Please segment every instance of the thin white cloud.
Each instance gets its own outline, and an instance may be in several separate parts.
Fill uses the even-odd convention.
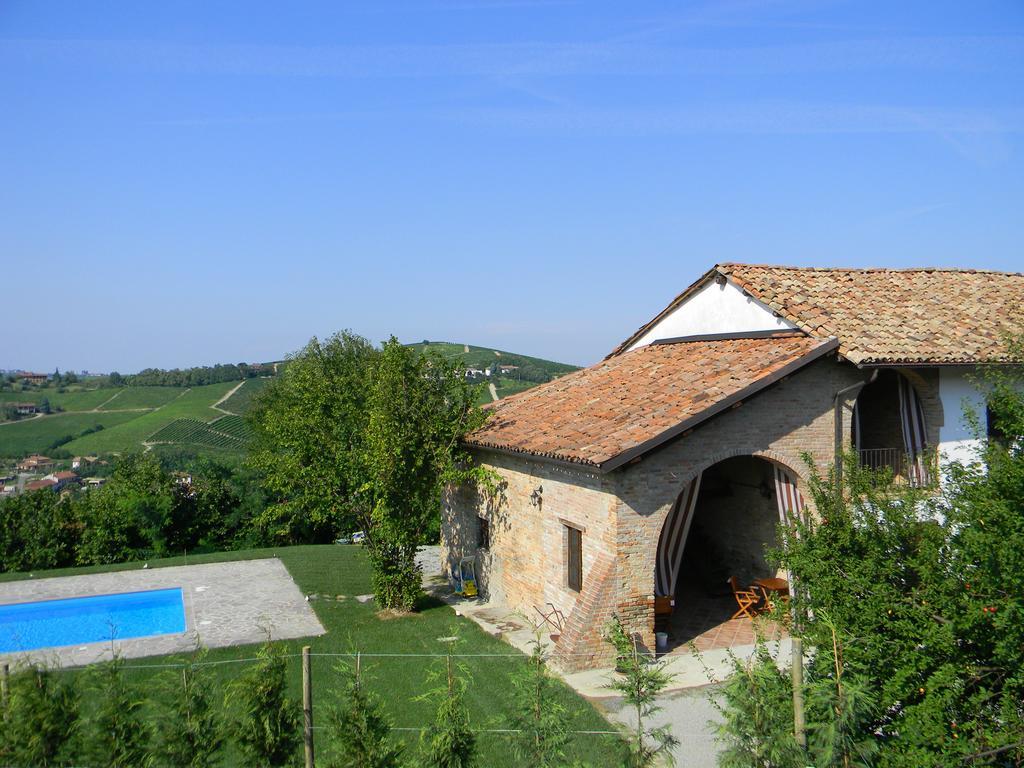
[[[640,136],[702,134],[824,134],[847,133],[935,133],[945,135],[1018,133],[1024,130],[1024,108],[994,109],[951,109],[886,105],[811,103],[782,101],[757,103],[717,104],[675,109],[571,110],[496,108],[451,110],[441,116],[447,120],[519,133],[568,135],[617,135]]]
[[[958,37],[909,37],[853,40],[752,47],[707,47],[643,43],[633,41],[534,43],[466,43],[431,45],[323,46],[299,46],[252,44],[197,44],[174,42],[120,40],[0,40],[0,61],[5,67],[46,65],[93,66],[126,70],[235,75],[357,78],[382,77],[497,76],[533,76],[698,74],[702,73],[771,75],[801,72],[894,71],[1019,71],[1024,64],[1024,36],[962,36]]]

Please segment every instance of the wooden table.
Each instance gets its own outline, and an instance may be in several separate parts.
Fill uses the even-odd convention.
[[[788,581],[784,578],[776,577],[754,579],[753,584],[771,592],[788,595],[789,589]]]

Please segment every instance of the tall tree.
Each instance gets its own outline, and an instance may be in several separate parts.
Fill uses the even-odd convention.
[[[245,760],[245,764],[254,768],[282,768],[296,764],[298,757],[298,749],[301,739],[299,705],[287,695],[286,659],[274,645],[268,642],[258,651],[258,660],[234,683],[232,691],[240,703],[242,712],[234,730],[236,740]]]
[[[283,543],[314,540],[329,541],[339,531],[350,531],[360,524],[360,489],[364,485],[363,448],[368,419],[367,403],[372,365],[379,353],[366,339],[344,331],[322,342],[315,338],[288,361],[283,373],[268,385],[257,400],[249,416],[255,433],[249,462],[260,475],[272,501],[256,521],[265,538]]]
[[[284,542],[315,539],[329,540],[340,531],[360,528],[365,531],[377,603],[383,609],[410,610],[421,593],[421,575],[415,561],[417,547],[438,537],[442,491],[448,482],[487,481],[488,474],[471,466],[459,438],[484,422],[485,415],[476,405],[475,391],[456,364],[438,355],[422,353],[391,339],[379,350],[358,336],[342,332],[322,344],[315,339],[290,361],[279,381],[269,386],[252,413],[256,437],[250,462],[261,472],[274,501],[256,522],[270,538]]]
[[[384,608],[410,610],[421,593],[422,576],[415,560],[416,549],[439,534],[441,496],[446,484],[488,479],[479,469],[471,468],[459,438],[483,423],[485,415],[475,404],[475,389],[467,383],[460,367],[436,354],[423,354],[400,343],[393,336],[383,347],[372,372],[365,446],[366,488],[369,503],[359,508],[363,513],[376,600]]]

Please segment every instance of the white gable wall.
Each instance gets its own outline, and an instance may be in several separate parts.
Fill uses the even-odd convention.
[[[973,410],[983,430],[985,426],[986,409],[984,396],[967,377],[975,373],[972,367],[954,367],[946,366],[939,369],[939,395],[942,405],[945,423],[940,427],[940,462],[944,463],[953,460],[969,463],[975,456],[980,443],[964,416],[965,406]]]
[[[790,330],[798,328],[783,318],[775,316],[772,310],[761,302],[747,295],[730,280],[721,285],[711,280],[672,311],[629,347],[630,351],[658,340],[696,335],[759,331]]]

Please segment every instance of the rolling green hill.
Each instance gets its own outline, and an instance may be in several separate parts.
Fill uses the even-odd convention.
[[[494,364],[517,367],[517,371],[509,374],[508,378],[536,383],[540,383],[579,369],[576,366],[491,348],[452,342],[425,341],[407,345],[422,351],[438,352],[448,358],[456,360],[468,368],[484,369]]]
[[[425,341],[407,345],[418,350],[436,352],[463,365],[468,369],[486,370],[491,367],[491,376],[479,375],[473,379],[480,384],[481,389],[478,400],[481,404],[491,402],[494,398],[488,385],[493,384],[498,399],[512,395],[576,370],[576,366],[486,347],[448,342]],[[495,366],[515,366],[504,371],[495,370]]]
[[[139,415],[135,418],[111,428],[79,438],[63,447],[75,454],[88,454],[126,451],[140,448],[149,436],[177,419],[189,418],[202,422],[210,422],[224,414],[211,407],[236,386],[239,382],[225,382],[196,387],[178,389],[176,397],[164,405]]]
[[[40,402],[45,396],[51,407],[64,412],[13,422],[0,422],[0,458],[20,457],[35,452],[61,450],[76,455],[122,453],[154,446],[163,451],[174,445],[196,451],[244,454],[252,433],[244,418],[258,395],[273,379],[257,377],[191,387],[138,385],[90,388],[88,383],[68,385],[61,393],[57,387],[33,388],[23,391],[0,391],[0,402]],[[422,342],[408,346],[439,353],[470,369],[492,369],[491,376],[477,374],[481,403],[492,401],[491,384],[498,398],[508,396],[576,370],[576,366],[485,347],[447,342]],[[494,366],[508,366],[500,371]]]
[[[69,436],[74,437],[81,435],[88,430],[103,429],[86,436],[100,435],[108,429],[114,429],[137,417],[138,412],[89,412],[80,413],[62,413],[0,424],[0,456],[11,457],[18,457],[34,453],[46,453],[55,442]]]

